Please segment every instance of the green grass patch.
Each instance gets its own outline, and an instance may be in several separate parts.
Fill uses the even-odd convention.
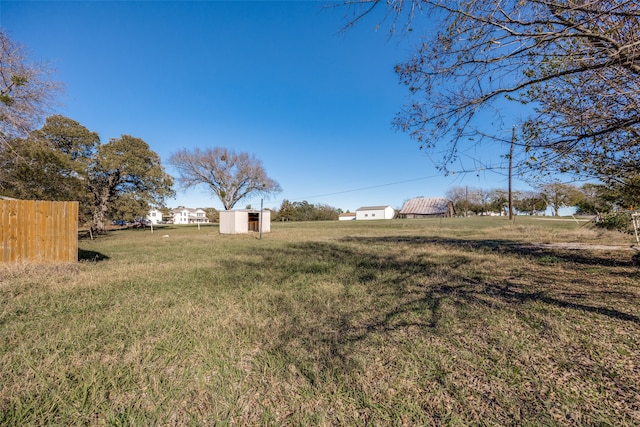
[[[219,235],[217,227],[163,227],[154,231],[122,230],[79,243],[83,260],[75,265],[46,266],[0,265],[0,420],[1,425],[579,425],[636,425],[640,423],[640,288],[632,251],[556,250],[530,244],[536,242],[628,243],[629,235],[583,228],[572,222],[552,222],[518,217],[515,223],[499,218],[473,218],[366,222],[274,223],[260,241],[257,235]]]

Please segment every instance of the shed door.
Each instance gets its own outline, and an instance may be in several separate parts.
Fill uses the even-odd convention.
[[[259,230],[259,213],[248,213],[248,229],[249,231],[258,232]]]

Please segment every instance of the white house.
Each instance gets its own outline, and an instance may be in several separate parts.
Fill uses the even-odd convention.
[[[204,210],[199,208],[196,209],[188,208],[181,206],[177,208],[172,210],[173,220],[173,224],[190,224],[205,223],[209,223],[209,221]]]
[[[271,212],[268,210],[244,210],[232,210],[228,211],[219,211],[219,230],[220,234],[235,234],[253,232],[270,232],[270,220]]]
[[[162,212],[159,210],[154,208],[150,210],[145,219],[151,223],[155,225],[156,224],[160,224],[162,221]]]
[[[392,207],[387,205],[388,206],[376,206],[362,207],[356,210],[356,220],[375,220],[394,219],[395,211]]]

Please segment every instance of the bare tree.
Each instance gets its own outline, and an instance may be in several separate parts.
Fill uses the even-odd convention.
[[[508,214],[508,191],[503,189],[491,189],[488,193],[488,199],[489,201],[488,206],[490,211],[502,214]]]
[[[549,207],[553,210],[554,216],[559,216],[559,209],[564,207],[575,206],[581,200],[583,196],[580,190],[574,185],[556,182],[540,185],[540,190]]]
[[[396,67],[396,71],[411,93],[410,101],[394,120],[395,126],[408,133],[425,149],[442,153],[441,167],[445,171],[465,147],[488,138],[505,142],[513,121],[503,121],[507,103],[529,104],[533,113],[520,122],[522,151],[528,154],[518,166],[535,165],[537,170],[565,171],[607,178],[637,174],[640,164],[640,4],[635,0],[472,0],[462,1],[434,0],[345,1],[358,9],[350,24],[382,8],[387,18],[392,17],[391,32],[400,20],[406,20],[405,28],[424,33],[424,39],[411,58]]]
[[[47,109],[51,104],[54,96],[61,88],[60,84],[50,79],[52,70],[43,64],[29,63],[27,57],[26,48],[12,41],[4,31],[0,29],[0,149],[5,148],[9,139],[16,137],[25,137],[38,123],[46,115]]]
[[[220,147],[216,147],[203,150],[197,148],[191,151],[185,149],[174,153],[168,161],[179,171],[178,183],[185,189],[204,184],[218,197],[223,204],[225,210],[231,210],[240,200],[253,195],[268,195],[280,192],[281,188],[277,182],[268,177],[262,163],[253,156],[243,152],[239,153]]]
[[[458,213],[462,213],[466,216],[468,215],[469,205],[469,191],[468,187],[457,186],[453,186],[445,192],[445,197],[453,202],[455,211]]]
[[[515,207],[518,211],[522,212],[526,212],[530,215],[534,215],[542,211],[546,210],[547,204],[545,197],[542,193],[530,190],[528,191],[516,192],[515,199]]]

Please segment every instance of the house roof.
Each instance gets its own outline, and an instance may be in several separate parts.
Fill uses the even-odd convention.
[[[179,212],[187,211],[191,213],[195,213],[202,210],[203,209],[197,208],[193,208],[179,207],[177,208],[172,210],[171,212],[174,213],[181,213]]]
[[[383,205],[385,206],[373,206],[361,207],[355,211],[375,210],[383,210],[391,206],[387,205]]]
[[[356,213],[346,212],[347,213],[343,213],[339,214],[339,217],[349,217],[356,216]]]
[[[420,214],[427,215],[444,213],[448,212],[450,200],[443,198],[431,198],[419,197],[408,200],[403,206],[399,214]]]
[[[230,210],[222,210],[218,212],[241,212],[256,213],[260,213],[261,211],[260,209],[234,209]],[[271,212],[271,210],[267,208],[263,208],[262,211],[262,212]]]

